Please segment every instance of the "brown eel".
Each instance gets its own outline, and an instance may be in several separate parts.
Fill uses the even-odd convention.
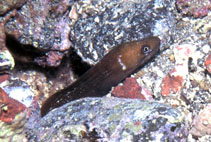
[[[146,63],[159,51],[160,43],[160,39],[156,37],[148,37],[138,41],[134,41],[122,44],[114,48],[106,55],[93,67],[89,70],[76,81],[72,84],[66,88],[54,94],[47,99],[42,106],[41,110],[41,114],[42,118],[46,114],[53,109],[61,106],[71,101],[86,97],[101,97],[107,94],[111,89],[111,87],[116,85],[128,76]]]

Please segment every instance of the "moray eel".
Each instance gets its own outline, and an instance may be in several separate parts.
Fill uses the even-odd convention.
[[[86,97],[101,97],[107,94],[111,89],[111,88],[119,83],[129,75],[134,72],[139,68],[149,61],[159,50],[160,42],[159,38],[155,37],[148,37],[138,41],[134,41],[122,44],[114,48],[106,55],[93,67],[89,70],[76,81],[72,84],[66,88],[54,94],[47,99],[44,103],[41,108],[41,114],[42,118],[46,114],[53,109],[61,106],[71,101]]]

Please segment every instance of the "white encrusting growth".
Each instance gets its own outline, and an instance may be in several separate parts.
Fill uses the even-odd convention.
[[[27,107],[29,107],[31,104],[32,103],[34,94],[33,93],[30,88],[23,85],[24,86],[19,86],[7,87],[7,86],[3,88],[5,91],[9,96],[10,97],[16,100],[17,100],[22,103]]]
[[[121,59],[122,55],[119,55],[118,60],[119,64],[122,66],[122,70],[126,70],[127,68],[125,64],[123,63]]]

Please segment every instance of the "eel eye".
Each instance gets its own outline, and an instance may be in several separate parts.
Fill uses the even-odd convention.
[[[149,54],[147,53],[151,52],[151,50],[149,46],[147,45],[143,45],[145,46],[142,46],[141,50],[143,54]]]

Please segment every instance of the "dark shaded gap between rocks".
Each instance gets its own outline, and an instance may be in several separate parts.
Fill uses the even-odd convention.
[[[85,72],[91,68],[91,66],[87,63],[82,61],[82,59],[76,52],[73,48],[70,48],[69,52],[63,58],[60,65],[57,67],[49,67],[45,66],[45,67],[38,65],[34,60],[35,58],[40,57],[45,55],[47,51],[39,49],[36,48],[31,45],[23,45],[18,42],[13,36],[7,34],[6,39],[6,45],[8,49],[12,55],[15,60],[15,66],[14,70],[19,71],[26,71],[33,70],[44,73],[47,78],[55,78],[59,76],[62,71],[64,74],[64,70],[68,73],[72,70],[73,74],[79,77],[85,73]]]

